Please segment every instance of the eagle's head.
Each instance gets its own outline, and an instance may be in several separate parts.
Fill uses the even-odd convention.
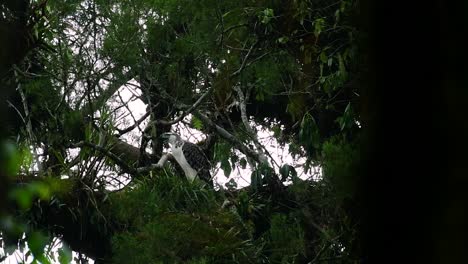
[[[161,133],[161,138],[166,142],[172,145],[176,143],[176,142],[181,140],[181,138],[178,134],[171,132],[167,132],[162,134]]]

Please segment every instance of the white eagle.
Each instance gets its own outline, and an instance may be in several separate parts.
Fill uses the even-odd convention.
[[[211,165],[208,159],[202,150],[199,146],[193,143],[183,140],[178,134],[170,132],[162,133],[161,137],[170,144],[171,150],[171,154],[180,166],[184,172],[186,177],[192,182],[197,176],[202,180],[208,183],[213,187],[213,184],[210,173],[210,169]],[[165,154],[158,163],[159,166],[162,166],[168,158],[168,154]]]

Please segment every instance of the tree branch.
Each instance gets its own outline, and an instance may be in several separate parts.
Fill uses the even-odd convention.
[[[107,149],[101,146],[96,145],[89,142],[83,141],[81,141],[75,144],[72,144],[72,147],[89,147],[100,152],[106,156],[110,158],[125,171],[129,173],[134,174],[137,172],[135,169],[128,165],[126,161],[123,160],[119,157]]]
[[[263,147],[260,143],[259,141],[256,133],[252,128],[249,123],[247,116],[246,105],[246,101],[243,93],[240,87],[236,86],[233,89],[237,92],[239,99],[241,114],[241,119],[247,131],[247,132],[252,139],[257,149],[260,158],[262,163],[267,163],[267,159],[263,151]]]
[[[119,133],[119,135],[121,135],[125,134],[129,132],[142,123],[151,113],[150,111],[146,113],[138,120],[132,125],[124,129],[120,129],[116,128]]]
[[[208,126],[214,129],[219,135],[230,143],[240,151],[247,156],[255,160],[256,162],[263,163],[264,160],[261,157],[257,152],[247,147],[239,140],[233,135],[223,128],[212,121],[210,118],[196,110],[192,113],[196,116],[203,122]]]
[[[148,172],[154,170],[163,168],[164,164],[170,159],[173,159],[173,157],[171,153],[165,153],[160,159],[157,164],[151,164],[150,166],[140,167],[135,170],[139,173],[143,173]]]
[[[246,64],[247,60],[251,53],[255,45],[256,46],[258,42],[258,41],[251,46],[246,55],[239,69],[230,75],[229,77],[232,78],[240,74],[242,71],[246,66]]]

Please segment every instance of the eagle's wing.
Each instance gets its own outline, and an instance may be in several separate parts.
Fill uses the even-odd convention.
[[[198,145],[185,141],[182,147],[183,153],[187,161],[192,168],[197,171],[199,178],[211,184],[212,184],[210,172],[209,172],[211,165],[208,159],[205,154]]]

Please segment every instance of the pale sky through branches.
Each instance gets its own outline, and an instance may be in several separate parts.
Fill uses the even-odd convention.
[[[251,120],[251,125],[255,127],[258,132],[258,138],[260,142],[265,148],[274,160],[272,164],[276,172],[280,171],[277,165],[289,164],[295,167],[300,178],[305,179],[312,178],[316,180],[320,179],[321,171],[319,167],[312,167],[312,173],[304,173],[302,164],[307,160],[303,157],[294,158],[288,150],[289,146],[288,144],[281,146],[275,138],[272,132],[259,125],[254,124]],[[120,97],[128,107],[124,107],[119,109],[116,115],[120,117],[118,121],[118,128],[122,129],[133,124],[135,120],[140,119],[146,112],[146,105],[137,97],[142,94],[139,90],[135,89],[133,85],[127,85],[119,89],[118,93]],[[223,170],[219,169],[219,163],[212,171],[216,173],[214,177],[216,182],[222,186],[231,179],[235,180],[240,188],[250,185],[250,175],[252,171],[248,166],[244,169],[237,166],[228,176],[224,174]],[[180,133],[183,139],[195,143],[205,138],[203,133],[195,129],[189,127],[182,123],[173,125],[173,130]],[[140,125],[140,128],[136,128],[122,138],[132,145],[139,147],[141,132],[145,127],[149,118]],[[191,120],[191,114],[183,119],[187,124]],[[246,156],[236,150],[234,150],[240,159]],[[110,105],[110,107],[116,108],[119,105]],[[134,79],[131,83],[135,84]]]

